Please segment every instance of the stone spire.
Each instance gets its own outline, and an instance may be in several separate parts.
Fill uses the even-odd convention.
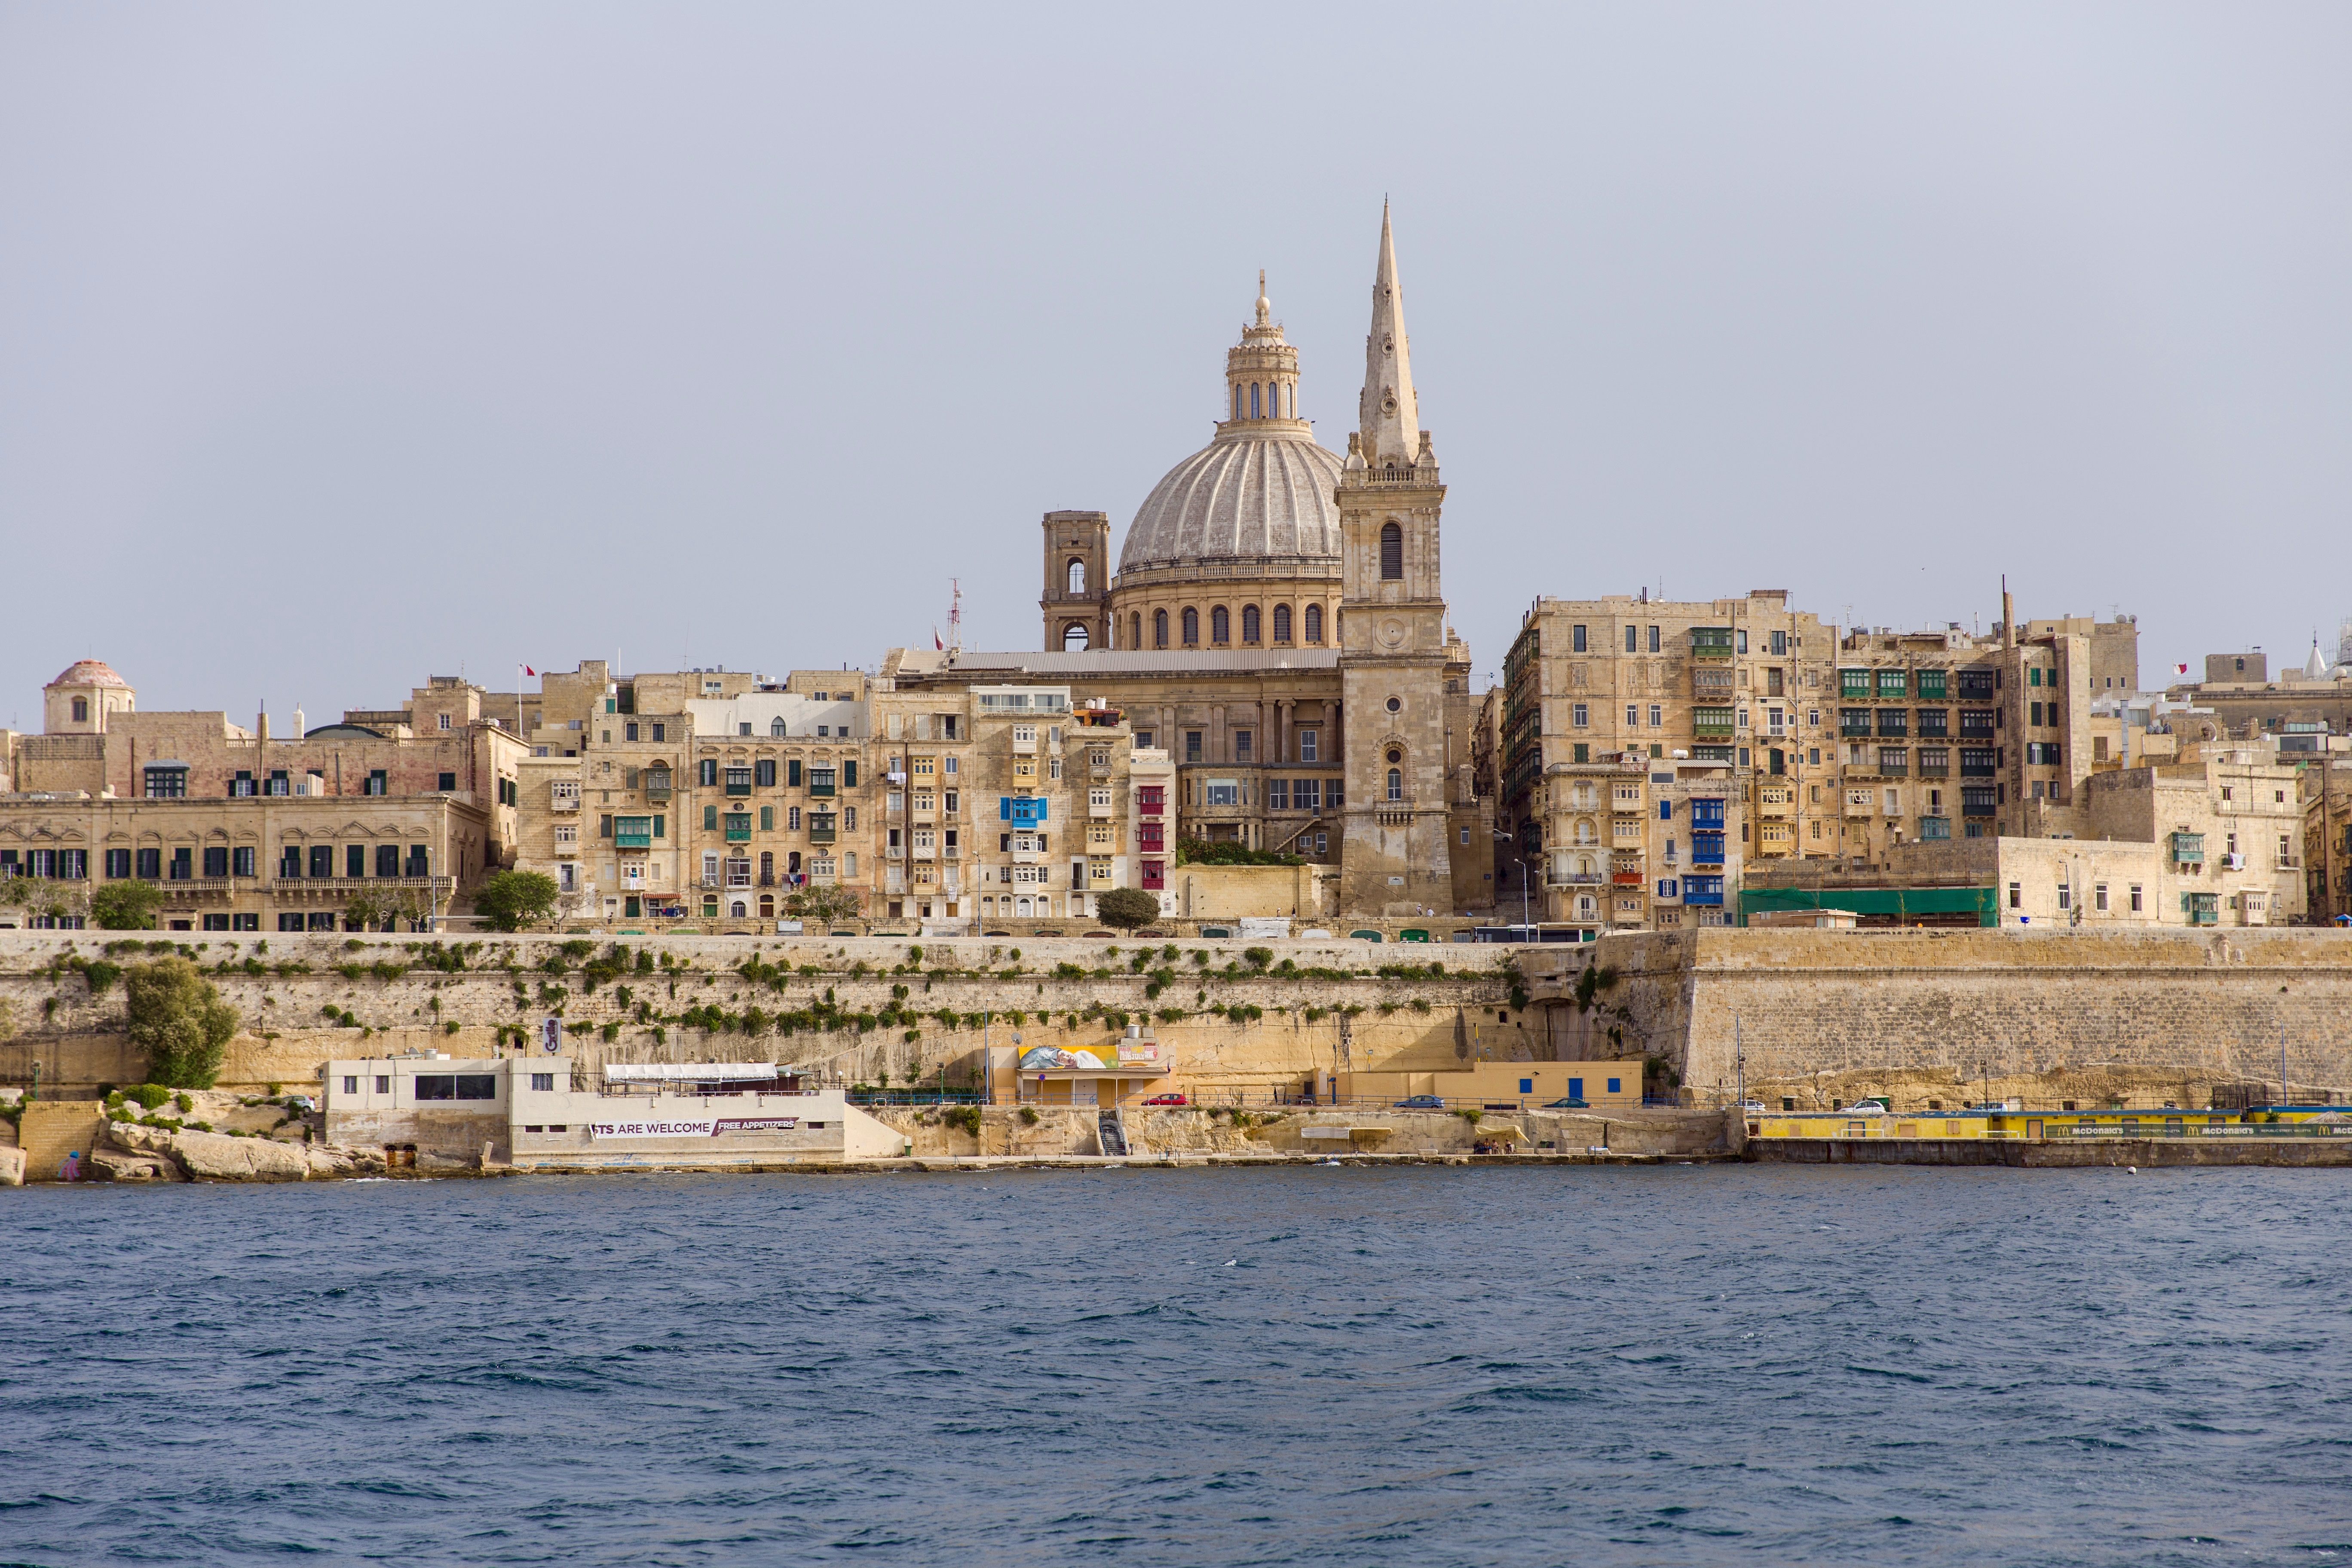
[[[1364,458],[1371,468],[1412,465],[1423,446],[1412,382],[1389,212],[1384,202],[1370,331],[1367,340],[1367,374],[1360,403],[1360,441]]]

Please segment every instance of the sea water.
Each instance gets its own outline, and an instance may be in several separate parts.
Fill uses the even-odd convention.
[[[2342,1172],[1910,1170],[1671,1166],[1016,1172],[893,1176],[621,1176],[254,1186],[47,1187],[0,1192],[0,1561],[44,1564],[198,1563],[1102,1564],[2320,1563],[2352,1561],[2352,1184]]]

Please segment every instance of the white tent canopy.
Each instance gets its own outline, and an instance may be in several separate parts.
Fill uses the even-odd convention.
[[[624,1064],[606,1063],[602,1070],[606,1081],[736,1081],[773,1079],[779,1076],[778,1065],[771,1062],[750,1062],[742,1063]]]

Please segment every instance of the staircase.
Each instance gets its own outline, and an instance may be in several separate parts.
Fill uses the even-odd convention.
[[[1131,1153],[1120,1110],[1113,1108],[1102,1110],[1098,1114],[1098,1142],[1102,1154],[1123,1157]]]

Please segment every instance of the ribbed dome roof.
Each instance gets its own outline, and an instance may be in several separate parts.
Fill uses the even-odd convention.
[[[1300,432],[1261,429],[1228,432],[1169,471],[1140,506],[1122,544],[1120,572],[1206,561],[1328,559],[1335,566],[1342,546],[1335,497],[1343,460]]]
[[[82,659],[71,665],[50,682],[50,686],[90,686],[129,689],[129,684],[106,664],[96,659]]]

